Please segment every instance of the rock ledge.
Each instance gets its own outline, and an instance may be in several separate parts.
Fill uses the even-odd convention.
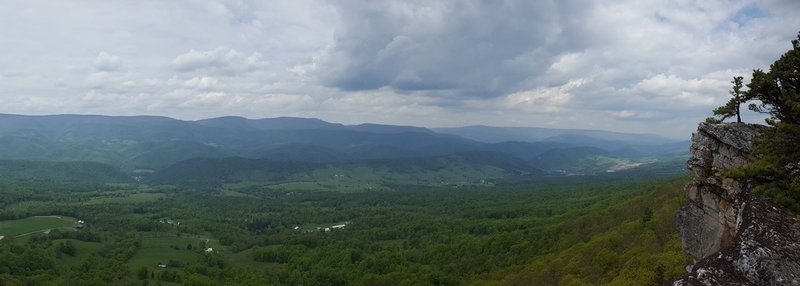
[[[685,250],[698,260],[684,279],[677,281],[673,285],[800,285],[800,223],[794,214],[779,207],[769,199],[751,195],[752,187],[747,183],[727,178],[721,173],[726,169],[752,162],[751,150],[753,142],[767,127],[752,124],[730,123],[713,125],[701,123],[696,133],[692,135],[691,157],[687,164],[695,176],[685,188],[690,202],[679,211],[676,222]]]

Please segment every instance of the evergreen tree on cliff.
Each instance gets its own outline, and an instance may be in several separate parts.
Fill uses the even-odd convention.
[[[752,79],[748,86],[749,90],[747,94],[749,98],[760,100],[761,104],[750,104],[750,109],[759,112],[770,114],[772,117],[767,123],[774,126],[780,122],[797,125],[800,124],[800,32],[797,39],[792,41],[793,48],[784,54],[770,66],[770,69],[767,73],[759,69],[754,70]]]
[[[758,190],[776,199],[780,203],[800,212],[800,32],[797,39],[792,41],[792,48],[784,54],[770,66],[769,71],[754,70],[751,82],[746,86],[750,89],[744,93],[744,100],[755,100],[761,103],[749,105],[749,109],[757,112],[764,113],[770,116],[765,122],[772,127],[756,142],[754,151],[757,161],[753,164],[731,172],[731,176],[746,177],[753,179],[759,185]]]
[[[733,88],[729,92],[732,96],[728,103],[724,105],[719,107],[713,111],[714,115],[721,116],[721,119],[712,119],[709,121],[718,120],[715,122],[721,122],[730,117],[735,115],[737,119],[737,122],[741,123],[740,107],[742,103],[747,100],[744,95],[743,91],[741,90],[743,85],[743,77],[739,76],[735,76],[731,82],[733,84]]]

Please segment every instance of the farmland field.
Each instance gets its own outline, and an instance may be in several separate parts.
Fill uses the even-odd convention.
[[[73,220],[72,218],[57,216],[40,216],[36,217],[32,217],[16,220],[0,221],[0,235],[11,237],[19,236],[35,232],[44,231],[48,229],[65,228],[70,228],[73,224]]]

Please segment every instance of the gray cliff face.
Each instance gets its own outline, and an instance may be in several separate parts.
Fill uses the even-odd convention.
[[[758,125],[735,123],[713,125],[702,123],[692,138],[691,157],[687,165],[694,174],[694,178],[685,188],[690,202],[680,210],[677,219],[678,230],[686,251],[699,260],[685,278],[674,283],[674,285],[800,285],[800,223],[793,214],[778,207],[771,200],[751,195],[751,187],[746,183],[723,177],[722,170],[752,162],[751,150],[753,142],[766,127]]]
[[[726,169],[752,162],[753,158],[749,155],[754,141],[763,127],[759,125],[735,124],[720,124],[714,125],[702,123],[692,137],[691,158],[687,163],[689,170],[694,173],[694,178],[685,188],[689,198],[689,204],[681,209],[678,216],[679,231],[685,250],[697,259],[705,257],[733,244],[737,229],[737,221],[745,187],[741,183],[722,176],[721,172]]]

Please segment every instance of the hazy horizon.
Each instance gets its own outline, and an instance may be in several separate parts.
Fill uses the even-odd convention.
[[[282,116],[272,117],[250,117],[235,115],[226,115],[192,119],[186,119],[162,115],[143,114],[127,115],[89,114],[91,113],[81,114],[22,114],[0,113],[0,115],[25,116],[30,116],[34,117],[41,116],[88,116],[111,117],[160,117],[169,118],[182,121],[190,122],[229,117],[237,117],[252,120],[287,118],[319,120],[333,124],[340,124],[346,126],[354,126],[371,124],[395,126],[401,126],[425,128],[431,130],[470,127],[507,128],[532,128],[555,129],[582,131],[597,131],[626,134],[651,135],[656,135],[661,136],[666,139],[678,141],[685,141],[690,139],[691,134],[680,137],[667,136],[652,132],[630,132],[601,129],[570,128],[545,127],[532,125],[524,126],[520,125],[516,126],[489,125],[485,124],[456,125],[450,126],[432,126],[410,125],[375,122],[364,121],[366,122],[345,123],[313,117]]]
[[[764,1],[707,1],[692,3],[624,1],[601,5],[575,1],[440,2],[414,1],[321,1],[249,2],[208,0],[189,4],[177,2],[7,2],[0,13],[0,29],[6,41],[0,48],[0,96],[4,101],[1,113],[41,115],[54,114],[152,115],[191,120],[232,115],[250,118],[305,117],[346,124],[373,123],[437,128],[475,125],[607,130],[616,132],[657,134],[673,138],[687,138],[700,122],[727,99],[732,76],[742,75],[747,83],[752,69],[765,68],[789,47],[800,26],[800,2],[784,0]],[[745,119],[760,123],[760,117],[747,113]]]

